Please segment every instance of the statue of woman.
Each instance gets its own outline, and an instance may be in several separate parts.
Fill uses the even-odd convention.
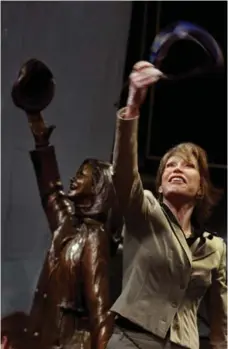
[[[30,153],[35,172],[43,208],[47,217],[52,237],[51,246],[47,254],[35,293],[27,328],[22,328],[24,340],[21,349],[47,349],[104,349],[112,333],[113,320],[109,310],[110,306],[109,293],[109,278],[108,265],[110,245],[110,237],[106,228],[107,218],[115,198],[112,181],[112,166],[108,163],[94,159],[86,159],[75,173],[70,182],[69,191],[64,193],[57,164],[54,147],[48,143],[54,126],[46,126],[40,110],[49,103],[53,96],[54,84],[50,71],[42,62],[35,60],[29,60],[21,69],[17,80],[13,87],[12,94],[14,103],[26,112],[30,128],[35,141],[35,149]]]

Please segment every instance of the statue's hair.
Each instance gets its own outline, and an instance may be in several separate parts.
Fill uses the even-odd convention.
[[[82,213],[87,215],[107,214],[112,204],[114,197],[114,188],[112,178],[112,166],[110,163],[95,159],[87,159],[81,164],[80,168],[88,164],[92,167],[92,179],[93,195],[94,199],[92,203],[91,207],[82,209]]]

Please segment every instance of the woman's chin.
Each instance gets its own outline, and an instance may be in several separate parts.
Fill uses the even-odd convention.
[[[72,201],[75,201],[77,197],[77,192],[74,190],[72,190],[68,192],[67,195],[68,199]]]

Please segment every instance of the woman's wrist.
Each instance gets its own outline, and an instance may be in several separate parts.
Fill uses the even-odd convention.
[[[130,119],[135,118],[139,116],[139,106],[137,105],[127,105],[125,114],[122,116],[126,119]]]

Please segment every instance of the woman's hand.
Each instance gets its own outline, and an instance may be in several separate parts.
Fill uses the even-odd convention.
[[[131,115],[133,111],[138,112],[140,107],[143,103],[145,99],[148,87],[152,85],[158,81],[164,76],[162,72],[154,67],[152,64],[146,61],[140,61],[135,64],[131,73],[129,77],[130,80],[129,93],[128,95],[127,106]]]

